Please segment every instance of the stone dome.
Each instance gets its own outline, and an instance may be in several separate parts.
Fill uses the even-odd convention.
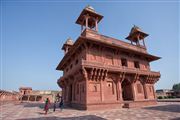
[[[142,31],[138,26],[134,25],[131,30],[130,33],[131,34],[135,33],[137,31],[143,32]]]
[[[71,38],[68,38],[66,42],[64,42],[66,43],[64,44],[73,45],[74,42],[73,41]]]
[[[88,5],[84,8],[87,10],[89,10],[95,12],[95,10],[92,6]]]

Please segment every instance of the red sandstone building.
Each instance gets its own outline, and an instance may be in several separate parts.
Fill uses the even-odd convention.
[[[120,40],[102,35],[98,33],[98,23],[102,20],[103,16],[97,13],[92,7],[88,6],[81,13],[76,22],[77,24],[81,25],[81,33],[75,43],[70,39],[66,41],[62,48],[64,50],[65,54],[63,58],[60,62],[56,69],[63,71],[63,76],[57,81],[58,85],[62,88],[63,93],[63,98],[66,104],[76,108],[83,109],[111,108],[130,107],[149,105],[156,104],[156,97],[154,87],[155,82],[157,82],[160,77],[160,72],[151,71],[149,63],[156,60],[160,59],[159,57],[152,55],[148,53],[145,45],[144,38],[148,36],[148,34],[144,33],[141,29],[136,26],[133,27],[128,37],[126,38],[129,42],[124,42]]]
[[[44,102],[48,97],[51,103],[52,102],[53,102],[57,100],[58,98],[59,100],[58,96],[61,95],[61,92],[57,91],[47,90],[32,90],[32,88],[30,87],[20,87],[19,90],[20,97],[19,98],[20,101],[36,102]]]

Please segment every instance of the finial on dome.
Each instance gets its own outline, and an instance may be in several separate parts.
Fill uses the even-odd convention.
[[[95,12],[95,10],[92,6],[88,5],[84,8],[87,10],[89,10]]]
[[[66,41],[65,44],[72,45],[73,45],[74,42],[73,41],[70,36]]]

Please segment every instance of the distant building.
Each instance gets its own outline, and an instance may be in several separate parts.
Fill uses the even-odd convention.
[[[30,87],[20,87],[19,90],[20,96],[21,94],[20,100],[23,101],[39,102],[43,102],[47,99],[45,98],[49,98],[51,102],[54,102],[57,98],[57,97],[61,96],[61,92],[57,91],[47,90],[32,90],[32,88]]]
[[[168,96],[172,97],[173,96],[177,98],[180,98],[180,91],[176,91],[169,89],[158,89],[160,90],[156,90],[156,93],[157,97],[161,97],[159,96],[166,97],[170,97]]]
[[[1,90],[0,91],[0,101],[17,101],[19,97],[19,93],[14,91],[10,92],[11,91]]]
[[[160,59],[160,57],[149,54],[146,47],[144,39],[149,35],[136,26],[132,27],[132,28],[127,38],[126,39],[130,42],[126,42],[111,37],[105,36],[99,33],[98,32],[98,23],[102,20],[103,16],[96,12],[91,6],[86,6],[88,7],[84,8],[80,15],[77,19],[76,23],[81,26],[81,34],[74,43],[70,38],[66,41],[62,48],[65,54],[63,58],[58,65],[56,69],[63,71],[63,76],[57,81],[58,85],[62,88],[62,94],[65,104],[79,109],[84,109],[113,108],[143,106],[156,104],[156,97],[154,88],[154,84],[159,80],[160,76],[160,72],[155,72],[150,69],[150,62]]]
[[[158,89],[160,90],[156,90],[156,94],[158,98],[160,96],[164,97],[167,96],[165,97],[172,96],[173,96],[174,91],[173,91],[169,89]]]

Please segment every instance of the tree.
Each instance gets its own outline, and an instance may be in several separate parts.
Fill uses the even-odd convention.
[[[174,84],[172,89],[175,91],[180,91],[180,83],[176,83],[178,84]]]

